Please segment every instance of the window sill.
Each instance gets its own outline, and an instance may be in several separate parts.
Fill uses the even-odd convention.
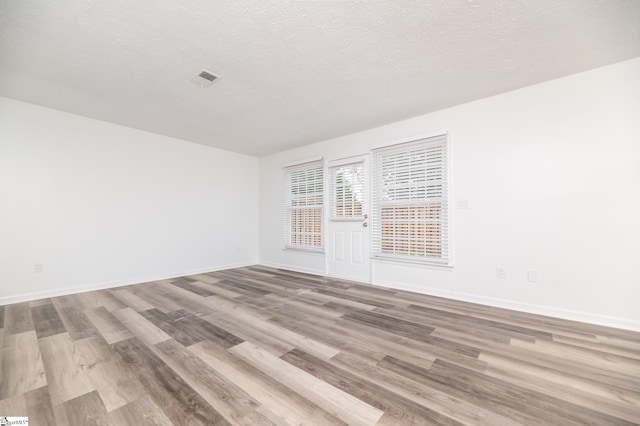
[[[399,265],[405,265],[419,267],[429,269],[448,271],[452,271],[454,266],[453,264],[449,264],[418,259],[407,259],[391,257],[379,256],[372,256],[371,260],[377,262]]]
[[[283,251],[292,252],[303,254],[316,255],[324,255],[326,250],[322,249],[318,249],[299,247],[290,246],[286,246],[282,248]]]

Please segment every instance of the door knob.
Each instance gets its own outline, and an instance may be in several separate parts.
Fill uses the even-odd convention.
[[[368,227],[368,223],[367,222],[363,222],[362,225],[364,227]]]

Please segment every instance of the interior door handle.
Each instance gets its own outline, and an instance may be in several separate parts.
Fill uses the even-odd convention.
[[[368,223],[367,222],[363,222],[362,225],[364,227],[368,227]]]

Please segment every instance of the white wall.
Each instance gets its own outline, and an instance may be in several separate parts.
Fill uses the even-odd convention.
[[[249,157],[0,97],[0,305],[7,303],[94,288],[146,281],[258,262],[258,158]],[[34,264],[43,264],[43,272],[34,274]]]
[[[282,251],[282,166],[319,155],[329,160],[368,152],[371,146],[411,136],[443,130],[451,132],[453,151],[453,197],[469,199],[470,209],[453,211],[455,268],[451,272],[420,267],[374,262],[374,283],[443,296],[597,323],[640,330],[640,143],[640,62],[638,58],[374,129],[262,158],[260,162],[260,262],[265,264],[325,274],[325,256]],[[539,275],[539,283],[527,282],[527,269],[536,269]],[[496,279],[497,265],[507,268],[507,279]]]

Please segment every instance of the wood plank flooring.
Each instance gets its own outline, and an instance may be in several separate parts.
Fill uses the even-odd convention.
[[[31,425],[198,425],[347,425],[619,425],[640,424],[640,333],[545,317],[259,266],[254,266],[5,306],[0,306],[0,416],[29,416]]]

